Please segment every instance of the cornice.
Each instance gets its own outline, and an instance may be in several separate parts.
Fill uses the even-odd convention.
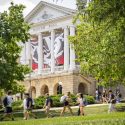
[[[48,21],[44,21],[37,23],[31,24],[31,28],[43,25],[50,23],[51,25],[51,23],[55,23],[55,21],[59,21],[60,23],[60,19],[62,21],[63,20],[67,20],[65,19],[71,18],[72,19],[74,15],[75,17],[75,14],[71,14],[73,15],[67,15],[55,18],[47,20]]]
[[[72,14],[76,12],[77,11],[69,8],[68,8],[57,5],[46,2],[42,1],[40,1],[32,11],[25,17],[25,21],[29,22],[28,21],[32,18],[32,16],[36,14],[39,9],[43,6],[47,6],[53,8],[57,10],[68,14]]]

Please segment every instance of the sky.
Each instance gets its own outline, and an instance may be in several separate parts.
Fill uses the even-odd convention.
[[[25,5],[26,7],[26,9],[24,11],[24,16],[25,16],[38,4],[41,0],[4,0],[0,0],[0,12],[4,12],[2,11],[7,10],[10,5],[10,2],[12,1],[17,4],[21,4],[20,3]],[[57,0],[43,0],[41,1],[44,1],[52,3],[66,7],[73,9],[77,8],[76,7],[75,2],[75,0],[58,0],[57,4],[56,1]]]

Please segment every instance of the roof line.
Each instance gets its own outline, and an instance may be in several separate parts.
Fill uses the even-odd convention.
[[[60,10],[70,14],[74,13],[77,11],[75,9],[71,9],[66,7],[61,6],[50,3],[51,2],[40,1],[32,10],[29,14],[25,16],[25,20],[27,21],[31,16],[32,15],[36,12],[35,11],[39,10],[38,9],[41,5],[41,4],[49,6],[53,8],[58,8],[59,9],[60,7]]]
[[[55,4],[53,4],[49,2],[41,1],[43,3],[48,4],[53,6],[53,5],[58,7],[66,9],[70,11],[74,11],[75,13],[76,9],[73,9],[66,7]]]

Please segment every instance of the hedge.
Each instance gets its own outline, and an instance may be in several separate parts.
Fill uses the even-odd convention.
[[[45,96],[41,96],[35,99],[34,100],[35,104],[34,109],[41,109],[43,107],[45,100]],[[51,96],[51,97],[53,101],[53,107],[59,107],[64,106],[62,105],[64,104],[60,103],[60,99],[62,95],[58,95],[54,96]],[[18,101],[15,101],[13,104],[13,109],[16,110],[20,110],[24,108],[22,107],[21,106],[23,102],[22,100]],[[86,101],[87,99],[88,104],[94,104],[95,102],[95,100],[93,96],[85,95]],[[71,94],[73,95],[71,95],[72,101],[70,104],[71,106],[75,106],[78,105],[76,101],[77,99],[76,95]]]

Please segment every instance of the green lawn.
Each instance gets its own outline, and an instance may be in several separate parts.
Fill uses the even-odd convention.
[[[109,114],[107,114],[107,112],[108,106],[100,106],[98,107],[91,107],[85,108],[85,116],[70,116],[68,112],[66,112],[64,117],[59,117],[60,112],[59,110],[53,111],[51,112],[53,113],[55,117],[53,118],[45,118],[44,112],[37,112],[36,115],[40,118],[36,119],[31,119],[26,121],[22,120],[22,114],[15,114],[16,118],[16,121],[4,121],[0,123],[0,125],[125,125],[125,112],[116,112]],[[77,115],[77,109],[73,109],[74,114]]]

